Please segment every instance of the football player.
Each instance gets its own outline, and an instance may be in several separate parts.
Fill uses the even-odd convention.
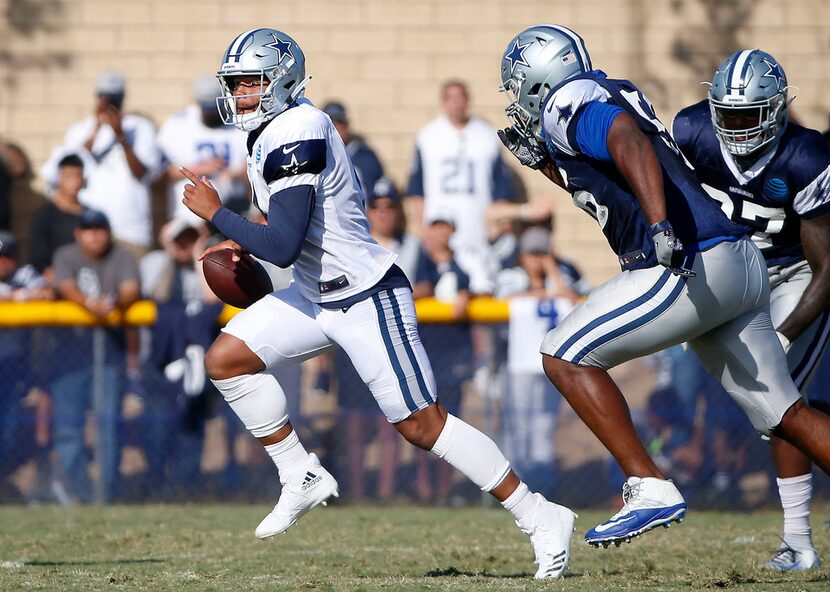
[[[820,133],[788,120],[788,88],[786,75],[775,57],[758,49],[736,51],[716,69],[707,98],[679,112],[673,124],[673,135],[686,158],[691,162],[704,189],[719,203],[724,213],[735,222],[749,227],[751,238],[764,257],[770,281],[770,309],[773,324],[784,347],[792,379],[803,397],[830,335],[830,237],[830,148]],[[811,539],[809,508],[812,486],[810,458],[786,441],[773,435],[771,449],[778,477],[777,482],[784,511],[784,543],[766,567],[782,570],[805,570],[821,565]]]
[[[191,182],[185,188],[183,203],[230,239],[215,247],[248,251],[283,268],[293,264],[294,283],[287,289],[270,294],[233,318],[205,355],[207,373],[251,434],[259,439],[275,463],[283,488],[274,510],[257,526],[256,537],[267,538],[283,532],[310,510],[338,493],[338,485],[314,454],[307,453],[287,417],[285,396],[271,371],[282,365],[296,363],[340,345],[388,419],[408,441],[441,457],[498,500],[512,513],[520,529],[529,535],[539,564],[536,578],[558,578],[567,566],[574,513],[529,491],[510,468],[507,460],[491,439],[450,413],[438,402],[433,373],[419,337],[410,284],[395,262],[396,255],[372,239],[364,210],[365,197],[343,143],[329,118],[302,95],[307,82],[304,53],[293,38],[275,29],[259,28],[238,35],[225,52],[218,75],[224,90],[222,102],[228,121],[248,133],[248,175],[254,191],[254,203],[268,219],[265,225],[253,223],[225,209],[210,182],[183,169]]]
[[[637,437],[626,401],[606,370],[626,361],[688,340],[708,371],[717,377],[762,434],[779,436],[810,454],[824,470],[830,469],[829,417],[805,405],[790,378],[784,354],[770,321],[768,279],[762,254],[746,236],[747,226],[729,220],[701,187],[693,171],[642,92],[629,81],[612,79],[593,67],[582,38],[566,27],[542,25],[524,30],[509,43],[501,62],[503,88],[512,98],[506,112],[513,125],[499,132],[501,139],[522,164],[538,170],[571,193],[576,204],[597,220],[622,267],[622,273],[597,289],[544,338],[541,348],[545,373],[618,462],[628,478],[623,488],[623,507],[615,516],[585,533],[587,542],[595,546],[628,541],[648,530],[684,518],[687,505],[675,485],[656,466]]]

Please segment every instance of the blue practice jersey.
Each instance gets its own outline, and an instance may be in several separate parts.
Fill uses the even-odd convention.
[[[648,99],[630,81],[610,79],[601,71],[594,70],[563,82],[549,93],[542,110],[542,125],[550,154],[576,204],[597,219],[623,270],[647,268],[658,264],[649,232],[649,225],[633,192],[614,164],[587,156],[581,152],[576,136],[575,122],[581,110],[590,103],[597,101],[617,106],[630,115],[650,140],[662,169],[667,214],[676,234],[690,251],[699,250],[725,239],[733,239],[746,233],[748,229],[727,219],[702,188],[691,166],[685,160],[663,124],[658,120]]]
[[[804,259],[800,236],[800,220],[812,218],[830,212],[830,148],[820,133],[791,122],[787,126],[776,148],[764,155],[744,172],[739,168],[732,155],[722,148],[712,125],[708,101],[704,100],[679,112],[673,124],[673,134],[680,148],[693,165],[704,188],[721,206],[725,214],[735,221],[750,226],[752,239],[761,250],[768,266],[789,265]]]

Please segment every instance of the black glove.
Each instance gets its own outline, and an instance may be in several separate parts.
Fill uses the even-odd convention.
[[[697,274],[690,269],[683,267],[685,257],[683,244],[675,235],[672,227],[668,220],[663,220],[650,226],[649,232],[653,240],[657,259],[660,264],[666,267],[674,274],[689,277],[693,277]]]
[[[537,138],[524,135],[511,126],[502,130],[497,131],[498,136],[501,141],[507,148],[519,161],[523,165],[535,170],[543,169],[550,161],[546,146],[540,142]]]

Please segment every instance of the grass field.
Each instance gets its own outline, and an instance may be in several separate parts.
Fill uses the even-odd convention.
[[[777,544],[780,515],[774,512],[750,514],[692,512],[682,525],[650,533],[629,546],[595,550],[581,542],[585,529],[608,516],[608,512],[583,512],[577,523],[570,570],[562,581],[539,583],[533,581],[532,549],[504,511],[478,508],[453,509],[344,507],[315,510],[285,535],[267,542],[256,541],[252,530],[268,508],[255,506],[129,506],[73,509],[0,507],[0,590],[189,590],[198,591],[349,590],[598,590],[657,591],[720,589],[779,591],[830,590],[830,567],[803,574],[773,574],[756,568]],[[816,517],[816,546],[830,560],[830,531],[821,527],[822,513]]]

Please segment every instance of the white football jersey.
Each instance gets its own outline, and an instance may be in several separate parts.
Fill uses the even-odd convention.
[[[198,105],[191,105],[168,118],[161,127],[157,138],[157,142],[169,163],[178,166],[190,167],[218,156],[223,159],[230,170],[238,170],[246,164],[246,134],[231,126],[208,127],[202,122],[201,110]],[[182,176],[181,180],[170,184],[168,188],[168,218],[196,216],[182,203],[183,190],[187,180]],[[233,188],[231,180],[226,173],[211,177],[211,181],[221,198],[225,199],[232,195]]]
[[[483,120],[473,117],[463,129],[456,129],[443,114],[419,130],[416,141],[416,155],[411,176],[420,177],[424,200],[424,219],[428,221],[440,214],[450,212],[456,225],[456,232],[453,238],[454,248],[468,247],[486,250],[487,240],[484,212],[496,197],[507,197],[494,195],[497,176],[503,173],[496,168],[503,166],[500,156],[501,144],[494,129]]]
[[[344,299],[371,288],[384,276],[397,258],[394,253],[382,247],[371,237],[365,211],[365,197],[342,140],[328,117],[305,98],[267,124],[251,147],[248,159],[248,173],[254,192],[254,204],[267,215],[271,196],[290,187],[311,185],[316,193],[315,204],[302,250],[294,265],[294,279],[303,295],[312,302],[332,302]],[[309,170],[304,156],[322,145],[325,149],[325,166],[320,170]]]

